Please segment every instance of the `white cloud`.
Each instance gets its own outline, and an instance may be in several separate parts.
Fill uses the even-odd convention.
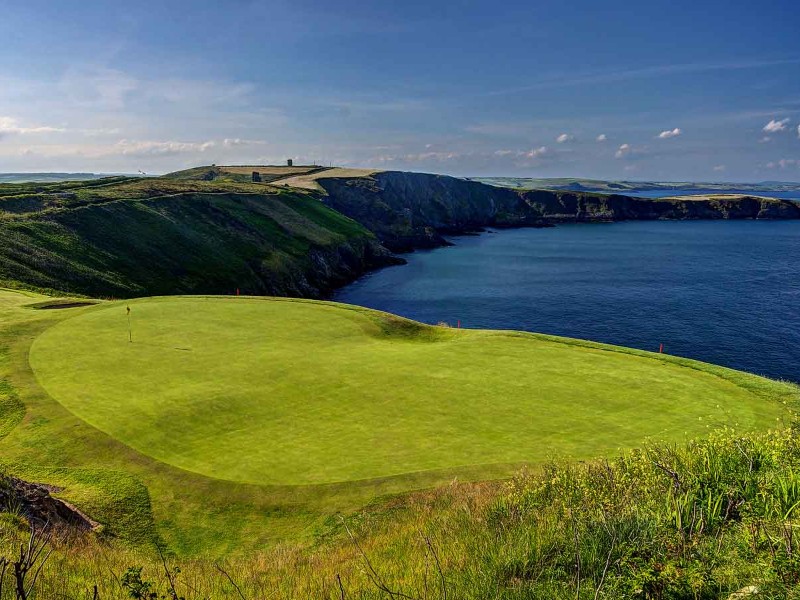
[[[437,152],[433,151],[430,152],[416,153],[412,153],[396,155],[381,155],[369,158],[367,162],[372,164],[401,163],[419,163],[429,161],[443,162],[456,161],[462,159],[469,155],[456,152],[448,151]]]
[[[785,129],[790,120],[788,117],[784,119],[778,120],[772,119],[763,127],[763,131],[769,133],[775,133],[786,130]]]
[[[726,165],[718,165],[713,167],[713,171],[718,172],[724,172],[726,169]]]
[[[11,135],[20,135],[46,133],[61,132],[67,131],[65,129],[61,128],[46,126],[23,127],[19,125],[16,119],[9,117],[0,117],[0,138],[1,138]]]
[[[545,146],[541,146],[532,150],[522,153],[522,155],[528,158],[538,158],[547,154],[549,149]]]
[[[682,134],[682,130],[677,127],[671,130],[666,130],[659,133],[657,137],[660,139],[667,139],[671,138],[676,137]]]
[[[632,152],[632,148],[630,144],[624,143],[619,148],[615,154],[615,157],[619,159],[623,158],[627,156]]]
[[[574,139],[574,136],[571,135],[566,133],[562,133],[556,138],[556,142],[560,144],[565,143]]]
[[[607,137],[606,134],[601,134],[597,136],[596,141],[598,142],[602,142],[607,141]]]
[[[261,140],[253,140],[237,138],[225,138],[222,143],[223,147],[230,148],[239,146],[258,145],[262,145],[267,143]]]
[[[784,169],[792,166],[796,166],[800,167],[800,159],[781,159],[775,162],[771,162],[767,163],[766,167],[772,169],[777,168]]]
[[[767,143],[771,141],[771,137],[769,136],[763,136],[760,140],[759,138],[759,143],[764,144],[762,143]]]
[[[501,157],[513,156],[517,158],[534,159],[540,158],[550,154],[549,150],[545,145],[528,150],[515,150],[503,149],[494,151],[493,155]]]
[[[198,142],[156,141],[134,141],[123,139],[118,142],[114,147],[117,153],[128,156],[167,156],[190,153],[204,152],[216,146],[216,142],[212,141]]]

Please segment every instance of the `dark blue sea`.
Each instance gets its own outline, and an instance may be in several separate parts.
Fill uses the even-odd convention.
[[[464,327],[525,330],[587,339],[656,351],[663,342],[666,352],[800,383],[800,221],[667,221],[561,225],[550,229],[517,229],[453,239],[457,246],[407,254],[408,264],[374,272],[338,292],[335,300],[384,310],[429,323],[446,322]]]

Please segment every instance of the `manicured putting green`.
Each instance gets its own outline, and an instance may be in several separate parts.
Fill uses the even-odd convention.
[[[780,406],[706,370],[699,362],[692,369],[655,358],[524,334],[429,327],[386,314],[346,305],[282,299],[175,297],[113,303],[89,309],[46,330],[32,345],[30,360],[41,386],[78,417],[144,454],[178,467],[220,479],[263,484],[312,484],[381,477],[425,470],[497,463],[537,462],[552,456],[590,457],[639,444],[648,437],[679,440],[724,423],[746,428],[768,426],[783,414]],[[130,304],[133,342],[129,344],[126,306]]]

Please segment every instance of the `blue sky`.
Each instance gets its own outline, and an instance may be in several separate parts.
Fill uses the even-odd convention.
[[[285,159],[465,175],[564,176],[661,180],[800,181],[800,16],[794,1],[554,1],[358,2],[351,0],[129,2],[6,0],[0,26],[0,171],[82,170],[104,172],[163,172],[199,164],[270,163]]]

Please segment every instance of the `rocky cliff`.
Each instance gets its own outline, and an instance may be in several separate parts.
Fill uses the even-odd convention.
[[[646,199],[620,195],[562,191],[530,190],[525,191],[497,187],[446,176],[401,172],[382,172],[367,178],[331,178],[318,180],[328,195],[323,200],[328,206],[357,221],[375,233],[386,247],[397,252],[446,244],[443,235],[469,232],[485,227],[536,227],[562,222],[592,222],[634,220],[733,219],[800,219],[800,205],[791,201],[747,196],[730,197],[718,196],[700,198]]]

